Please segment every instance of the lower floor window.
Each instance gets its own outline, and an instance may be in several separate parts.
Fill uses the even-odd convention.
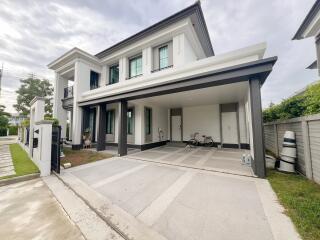
[[[127,114],[127,134],[132,135],[133,133],[133,128],[134,120],[133,122],[134,118],[134,113],[133,109],[128,109]]]
[[[107,124],[106,133],[109,134],[114,134],[114,116],[115,118],[114,110],[111,110],[107,111],[107,117],[106,115],[107,120]]]
[[[150,108],[145,108],[145,134],[147,135],[151,135],[152,131],[152,109]]]

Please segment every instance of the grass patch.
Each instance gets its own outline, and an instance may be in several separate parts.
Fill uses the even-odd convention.
[[[29,157],[27,153],[23,150],[19,144],[13,144],[9,145],[10,150],[12,159],[16,174],[8,176],[2,177],[0,179],[12,178],[13,177],[26,175],[35,173],[39,173],[39,169],[38,168],[32,161]]]
[[[65,148],[64,147],[63,152],[65,155],[65,157],[61,158],[61,165],[65,163],[71,163],[71,166],[76,166],[88,163],[93,162],[104,159],[113,157],[113,155],[111,154],[104,153],[91,151],[89,150],[73,150],[69,148]]]
[[[271,169],[268,173],[268,179],[277,195],[280,202],[286,210],[286,214],[291,218],[293,222],[301,236],[305,240],[320,240],[320,185],[306,179],[305,177],[298,175],[281,173]]]

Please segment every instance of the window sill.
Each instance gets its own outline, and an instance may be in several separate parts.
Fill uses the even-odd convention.
[[[144,74],[140,74],[135,76],[129,77],[127,77],[126,80],[127,80],[140,77]]]
[[[151,71],[151,73],[157,72],[170,68],[174,67],[172,66],[174,65],[169,65],[169,66],[162,68],[156,69]]]

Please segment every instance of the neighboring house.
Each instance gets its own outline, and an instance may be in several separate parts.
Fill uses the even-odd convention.
[[[320,70],[319,66],[320,60],[320,0],[317,0],[303,21],[295,35],[294,34],[293,40],[299,40],[311,37],[315,37],[315,41],[316,49],[317,59],[306,68],[311,69],[318,69],[319,74],[320,76]]]
[[[17,126],[21,125],[21,122],[27,119],[27,117],[19,114],[20,113],[13,113],[8,117],[9,123],[9,125],[16,126]]]
[[[62,128],[62,136],[65,137],[66,131],[67,115],[71,115],[72,148],[77,149],[82,148],[82,133],[89,128],[98,151],[104,150],[106,145],[118,146],[119,155],[127,155],[127,146],[143,150],[165,144],[167,141],[180,142],[189,140],[191,134],[198,132],[202,135],[211,135],[219,146],[250,149],[253,160],[253,170],[260,178],[265,176],[264,148],[260,89],[270,72],[277,58],[273,57],[264,59],[265,44],[260,44],[215,56],[200,4],[196,3],[169,17],[95,55],[90,54],[77,48],[72,49],[48,65],[56,74],[54,85],[54,117],[58,118]],[[69,87],[71,81],[73,86]]]

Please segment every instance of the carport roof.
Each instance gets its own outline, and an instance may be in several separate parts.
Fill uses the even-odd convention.
[[[223,68],[195,76],[170,83],[159,84],[154,86],[112,95],[85,101],[79,101],[79,106],[95,105],[101,103],[109,103],[124,100],[132,100],[144,98],[185,91],[198,89],[215,86],[251,80],[259,80],[262,85],[272,70],[273,66],[277,60],[277,56],[264,59],[258,60]]]

